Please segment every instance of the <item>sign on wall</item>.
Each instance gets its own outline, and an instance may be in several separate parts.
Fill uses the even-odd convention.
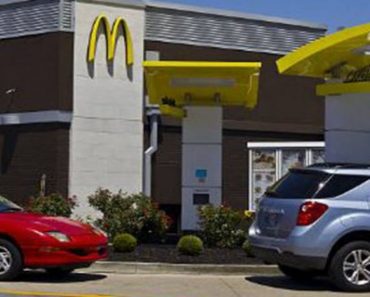
[[[99,15],[94,22],[90,35],[88,50],[88,56],[87,58],[90,63],[94,62],[96,54],[96,49],[98,37],[100,26],[103,26],[104,32],[106,37],[107,51],[107,61],[113,61],[115,56],[117,41],[120,33],[122,33],[124,37],[125,41],[126,55],[125,59],[127,67],[134,64],[134,56],[133,43],[130,31],[128,26],[126,22],[123,18],[119,17],[114,21],[112,28],[108,19],[105,15]]]

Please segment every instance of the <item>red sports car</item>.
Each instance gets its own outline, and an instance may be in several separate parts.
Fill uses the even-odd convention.
[[[24,268],[44,268],[47,272],[60,275],[67,274],[77,268],[89,267],[93,262],[107,257],[107,237],[102,231],[94,227],[64,218],[56,217],[49,217],[25,212],[22,208],[2,197],[0,199],[0,280],[10,280],[15,278],[21,273]]]

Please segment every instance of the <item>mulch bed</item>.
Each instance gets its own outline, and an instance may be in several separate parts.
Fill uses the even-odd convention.
[[[109,261],[141,262],[159,263],[158,262],[164,263],[189,264],[262,264],[262,262],[255,258],[247,257],[245,253],[242,249],[205,249],[201,255],[197,256],[185,256],[178,253],[175,245],[161,244],[156,245],[152,244],[143,244],[138,246],[134,252],[130,253],[116,253],[111,250]]]

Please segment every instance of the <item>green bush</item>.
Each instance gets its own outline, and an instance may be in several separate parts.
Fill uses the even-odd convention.
[[[158,209],[158,205],[152,202],[151,199],[141,194],[127,195],[120,191],[115,194],[106,189],[99,188],[94,194],[89,196],[88,199],[91,206],[102,213],[103,217],[96,222],[99,227],[108,233],[109,236],[112,240],[117,234],[126,233],[132,234],[141,242],[158,242],[162,240],[171,223],[170,218],[162,211]]]
[[[243,243],[243,244],[242,248],[246,254],[248,258],[249,257],[254,257],[254,256],[252,252],[251,245],[248,239]]]
[[[113,247],[116,252],[127,253],[133,252],[136,249],[137,245],[137,241],[135,237],[130,234],[126,233],[122,234],[118,234],[117,237],[116,235],[113,241]]]
[[[233,248],[240,247],[245,240],[250,223],[248,219],[243,213],[224,206],[219,206],[207,205],[199,208],[199,216],[200,220],[199,223],[201,231],[201,236],[205,244],[210,247],[229,248]]]
[[[182,237],[181,238],[177,244],[177,248],[180,253],[184,255],[196,256],[200,255],[203,250],[203,244],[202,240],[198,237],[193,235],[187,235]]]
[[[61,195],[57,193],[53,193],[53,194],[46,196],[32,197],[30,198],[27,210],[31,212],[51,216],[55,216],[70,217],[74,209],[77,205],[75,197],[70,198],[66,198]]]

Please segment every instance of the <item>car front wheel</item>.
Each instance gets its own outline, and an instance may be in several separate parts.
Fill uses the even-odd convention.
[[[16,246],[8,240],[0,239],[0,281],[7,281],[15,279],[22,271],[23,269],[22,261],[22,257],[20,252]]]
[[[329,275],[333,283],[340,289],[346,291],[363,292],[370,291],[370,243],[365,241],[356,241],[345,245],[336,252],[331,261],[329,269]]]

